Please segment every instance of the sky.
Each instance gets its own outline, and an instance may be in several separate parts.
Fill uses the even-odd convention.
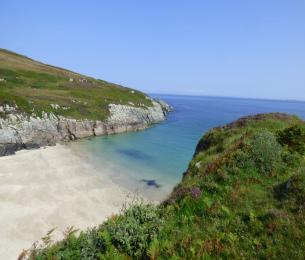
[[[278,99],[290,99],[305,100],[305,0],[239,0],[209,0],[153,0],[149,1],[131,0],[114,0],[108,1],[98,0],[74,1],[64,0],[0,0],[0,48],[5,48],[46,63],[62,67],[91,76],[138,89],[148,93],[160,93]]]

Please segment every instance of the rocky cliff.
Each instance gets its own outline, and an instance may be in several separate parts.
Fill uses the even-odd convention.
[[[109,104],[109,117],[103,121],[98,120],[78,119],[69,118],[51,113],[43,112],[40,117],[33,114],[30,116],[24,113],[20,113],[17,106],[10,106],[8,105],[0,106],[0,156],[9,155],[20,149],[29,149],[47,145],[53,145],[58,142],[74,140],[81,138],[93,136],[112,134],[143,129],[153,124],[164,120],[167,113],[172,109],[169,105],[162,101],[151,99],[153,105],[149,107],[136,107],[131,104],[127,105],[115,104]],[[60,107],[56,104],[52,104],[53,107]]]
[[[11,154],[17,150],[33,148],[48,145],[53,145],[58,142],[93,136],[117,133],[142,129],[165,119],[165,115],[172,108],[162,101],[152,99],[142,92],[116,84],[84,75],[62,68],[45,64],[22,55],[0,48],[0,156]]]

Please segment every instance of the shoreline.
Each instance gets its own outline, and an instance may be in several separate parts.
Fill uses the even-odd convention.
[[[134,194],[135,194],[142,199],[151,203],[159,203],[165,200],[169,195],[176,184],[164,178],[156,178],[155,173],[147,171],[147,169],[141,167],[141,161],[135,161],[138,167],[134,168],[129,165],[126,161],[122,160],[121,155],[113,152],[111,148],[107,151],[108,148],[102,149],[105,153],[92,149],[91,142],[97,142],[99,137],[95,137],[95,141],[92,139],[83,139],[76,142],[71,142],[66,144],[76,156],[89,163],[96,171],[110,179],[113,183]],[[99,145],[102,147],[102,143]],[[111,155],[109,158],[109,152]]]
[[[152,101],[152,107],[136,107],[133,105],[109,104],[109,116],[105,121],[84,119],[77,119],[66,117],[49,112],[42,112],[41,116],[34,115],[30,116],[24,113],[20,113],[17,106],[0,105],[0,111],[4,116],[0,116],[0,156],[4,156],[13,154],[17,151],[53,145],[65,141],[73,141],[84,138],[128,132],[142,130],[162,121],[166,120],[166,114],[172,111],[172,107],[166,103],[160,100],[156,100],[146,97]]]
[[[58,240],[62,238],[62,232],[68,227],[73,226],[78,229],[83,230],[100,224],[113,214],[119,213],[124,203],[130,203],[137,195],[113,182],[106,174],[102,174],[88,163],[74,153],[72,149],[65,145],[58,144],[54,146],[50,146],[38,149],[17,151],[15,155],[0,157],[0,231],[0,256],[4,259],[16,259],[23,249],[28,249],[36,241],[45,236],[48,231],[54,228],[53,239]]]

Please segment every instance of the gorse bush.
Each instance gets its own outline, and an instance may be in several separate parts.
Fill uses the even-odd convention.
[[[281,159],[281,155],[282,149],[281,145],[278,142],[275,135],[268,131],[261,131],[254,134],[251,141],[250,156],[259,170],[263,173],[270,173],[275,170],[279,163]]]
[[[236,151],[233,157],[233,162],[236,166],[237,168],[245,170],[250,170],[248,169],[254,168],[256,167],[255,163],[252,159],[248,151],[247,151],[240,150]]]
[[[101,226],[76,235],[75,230],[71,229],[64,233],[64,240],[52,245],[52,238],[51,234],[53,230],[48,233],[43,239],[42,245],[34,245],[30,250],[30,257],[26,257],[25,252],[20,259],[33,259],[37,260],[48,259],[115,259],[141,258],[144,257],[156,235],[159,231],[163,222],[162,218],[160,214],[160,209],[153,205],[138,204],[130,206],[128,209],[124,208],[121,215],[116,216],[108,220]]]
[[[305,127],[300,125],[295,125],[290,127],[289,127],[278,133],[278,140],[280,144],[285,145],[287,146],[290,151],[293,151],[303,155],[305,154]]]
[[[218,152],[219,152],[223,151],[224,147],[225,134],[221,128],[217,128],[212,131],[210,131],[203,136],[203,137],[198,144],[196,148],[196,151],[200,151],[205,150],[212,146],[214,146],[217,151]]]
[[[60,243],[51,244],[52,239],[50,231],[43,239],[43,245],[34,245],[31,249],[31,256],[28,258],[24,257],[19,259],[33,259],[37,260],[50,259],[83,259],[90,260],[97,259],[98,253],[102,251],[106,248],[103,240],[99,233],[98,229],[94,228],[85,232],[81,232],[78,236],[74,231],[64,234],[65,239]],[[46,243],[46,239],[51,242]]]
[[[150,243],[158,232],[160,228],[162,222],[159,211],[155,206],[151,205],[136,205],[127,210],[123,215],[113,219],[114,220],[106,222],[105,229],[111,238],[112,243],[119,251],[126,252],[128,255],[136,257],[141,257],[148,248]]]
[[[302,161],[302,157],[299,153],[292,151],[291,151],[285,146],[282,153],[282,158],[283,162],[288,166],[286,167],[297,167],[300,163],[301,159]]]
[[[279,185],[275,187],[275,194],[278,199],[283,203],[290,208],[295,211],[302,212],[304,212],[305,208],[305,168],[301,167],[286,181]]]

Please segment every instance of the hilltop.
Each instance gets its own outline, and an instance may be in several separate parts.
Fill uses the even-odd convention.
[[[10,154],[19,149],[36,147],[47,145],[66,140],[73,140],[87,136],[108,134],[141,129],[165,119],[165,115],[171,108],[165,103],[151,98],[139,91],[83,75],[64,69],[44,64],[8,50],[0,49],[0,155]]]
[[[108,104],[117,104],[128,105],[132,103],[135,107],[152,106],[152,102],[145,94],[138,91],[105,81],[92,78],[64,69],[44,64],[23,56],[4,49],[0,49],[0,104],[6,104],[17,105],[20,111],[31,114],[33,111],[40,115],[42,111],[51,112],[57,115],[82,119],[105,120],[109,114]],[[54,104],[54,106],[49,105]]]
[[[305,244],[305,159],[305,122],[296,117],[285,114],[274,113],[245,117],[225,126],[212,129],[205,134],[199,142],[195,150],[194,156],[181,182],[177,185],[168,199],[158,206],[139,204],[123,209],[121,215],[113,216],[99,226],[77,234],[73,227],[66,230],[64,240],[52,244],[51,232],[44,237],[42,245],[35,245],[29,252],[23,252],[20,258],[41,259],[195,259],[303,259]]]

